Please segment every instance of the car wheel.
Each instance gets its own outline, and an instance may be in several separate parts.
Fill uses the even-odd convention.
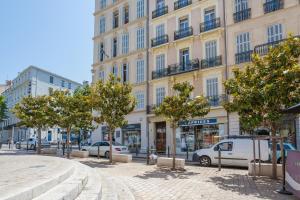
[[[211,159],[207,156],[201,156],[199,160],[200,162],[200,166],[207,167],[211,166]]]
[[[109,151],[108,151],[106,152],[105,153],[105,158],[109,159]]]

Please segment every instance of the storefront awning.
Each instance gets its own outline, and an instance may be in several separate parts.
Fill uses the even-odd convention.
[[[179,122],[179,126],[190,126],[205,125],[210,125],[217,124],[217,118],[211,118],[207,119],[200,119],[181,121]]]
[[[291,113],[298,114],[299,113],[300,115],[300,103],[298,104],[293,106],[289,108],[284,110],[284,113]]]

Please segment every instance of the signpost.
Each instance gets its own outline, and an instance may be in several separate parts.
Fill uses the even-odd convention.
[[[286,173],[285,173],[287,189],[293,193],[293,194],[299,198],[300,198],[300,157],[300,151],[289,151],[288,154],[287,160],[287,164]]]

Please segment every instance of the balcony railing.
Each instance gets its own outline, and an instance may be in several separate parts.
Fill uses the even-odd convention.
[[[269,1],[265,3],[264,4],[264,11],[265,15],[267,13],[273,12],[280,9],[283,9],[284,5],[284,1],[282,0],[271,0],[273,1]]]
[[[168,13],[168,6],[163,6],[165,7],[157,8],[156,10],[152,11],[152,19],[159,17]]]
[[[249,62],[251,61],[251,57],[253,53],[253,51],[251,50],[249,51],[248,51],[240,53],[235,54],[235,63],[238,64],[242,63]]]
[[[212,57],[214,58],[202,59],[201,62],[201,69],[204,69],[213,67],[222,65],[222,56],[220,55],[221,56]]]
[[[225,101],[226,97],[225,95],[218,95],[214,96],[210,96],[206,97],[210,105],[210,106],[214,107],[219,106],[221,106],[224,101]]]
[[[168,43],[169,40],[168,35],[161,35],[163,36],[159,36],[153,39],[151,39],[151,46],[153,47],[167,43]]]
[[[200,66],[199,59],[193,59],[195,60],[191,60],[185,64],[177,64],[169,65],[168,67],[161,70],[153,71],[152,74],[152,79],[156,79],[160,78],[177,74],[184,73],[192,71],[199,69],[200,69]]]
[[[237,12],[233,14],[234,20],[235,23],[245,20],[249,19],[251,16],[251,8],[247,8],[249,9],[245,9]]]
[[[207,21],[204,22],[200,24],[200,32],[205,32],[211,30],[212,30],[221,26],[220,19],[221,18],[215,18],[215,19]]]
[[[174,32],[174,40],[176,40],[187,37],[193,35],[193,28],[191,27],[187,27],[189,28],[182,29]]]
[[[174,10],[176,10],[187,6],[191,4],[192,4],[192,0],[178,0],[174,2]]]

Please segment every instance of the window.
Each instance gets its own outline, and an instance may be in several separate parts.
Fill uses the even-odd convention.
[[[207,79],[206,82],[207,97],[213,97],[218,96],[218,78],[210,78],[212,79]]]
[[[112,68],[112,74],[116,77],[118,77],[118,66],[115,64]]]
[[[98,47],[98,59],[101,63],[104,59],[104,44],[102,43],[100,43]]]
[[[113,28],[117,28],[118,26],[119,16],[119,12],[117,11],[116,10],[113,14]]]
[[[72,85],[69,81],[68,85],[68,89],[72,89]]]
[[[100,34],[105,33],[106,29],[105,31],[105,17],[103,16],[101,16],[99,22],[100,22],[99,26],[99,30]]]
[[[190,60],[189,57],[189,49],[181,49],[179,53],[180,61],[180,65],[184,68],[188,66]]]
[[[157,55],[156,58],[156,71],[162,71],[165,67],[165,55],[163,54],[159,55]]]
[[[144,0],[137,0],[137,18],[141,18],[144,17]]]
[[[61,82],[61,87],[65,87],[65,81],[63,79]]]
[[[49,81],[52,85],[54,82],[54,77],[52,76],[49,77]]]
[[[122,36],[122,54],[128,54],[129,52],[129,35],[128,33],[124,33]]]
[[[124,83],[129,81],[129,73],[128,64],[123,64],[122,67],[122,80]]]
[[[102,9],[106,8],[106,0],[100,0],[100,9]]]
[[[136,71],[137,78],[136,76],[137,80],[137,84],[138,83],[144,82],[144,60],[138,60],[137,63],[137,70],[136,68],[137,72]]]
[[[141,49],[144,48],[144,31],[145,33],[144,28],[138,28],[137,31],[137,49]]]
[[[104,71],[100,71],[99,74],[99,79],[102,81],[104,81],[105,77],[105,75]]]
[[[159,24],[161,25],[156,26],[156,37],[159,37],[165,35],[165,33],[164,24]]]
[[[235,12],[238,12],[248,9],[248,0],[235,0]]]
[[[206,59],[209,59],[217,57],[217,43],[214,39],[214,41],[209,41],[205,43],[205,47]]]
[[[250,36],[249,32],[245,32],[247,33],[244,33],[237,35],[236,39],[236,43],[237,53],[241,53],[245,52],[250,51]]]
[[[159,87],[161,88],[156,88],[156,105],[158,106],[163,102],[165,95],[165,88],[163,87]]]
[[[144,103],[145,99],[144,94],[142,91],[138,91],[138,93],[137,91],[135,95],[136,97],[137,102],[136,106],[136,109],[144,109]]]
[[[113,41],[113,50],[112,54],[113,52],[113,57],[116,57],[117,55],[117,46],[118,46],[117,42],[117,38],[114,38]]]
[[[165,1],[163,0],[157,0],[156,3],[156,8],[159,9],[163,8],[165,5]]]
[[[123,8],[123,23],[125,24],[129,23],[129,6],[127,6]]]
[[[283,39],[282,26],[281,24],[275,24],[268,27],[268,42],[277,42],[275,41],[281,40]]]
[[[221,143],[214,148],[214,151],[218,151],[220,149],[222,151],[232,151],[233,147],[233,143],[231,142],[223,142],[225,143]]]
[[[189,28],[189,22],[188,17],[183,17],[185,18],[181,18],[179,21],[179,30],[185,30]]]
[[[215,9],[208,9],[204,11],[204,22],[206,23],[210,22],[215,19],[216,15],[215,17]]]

